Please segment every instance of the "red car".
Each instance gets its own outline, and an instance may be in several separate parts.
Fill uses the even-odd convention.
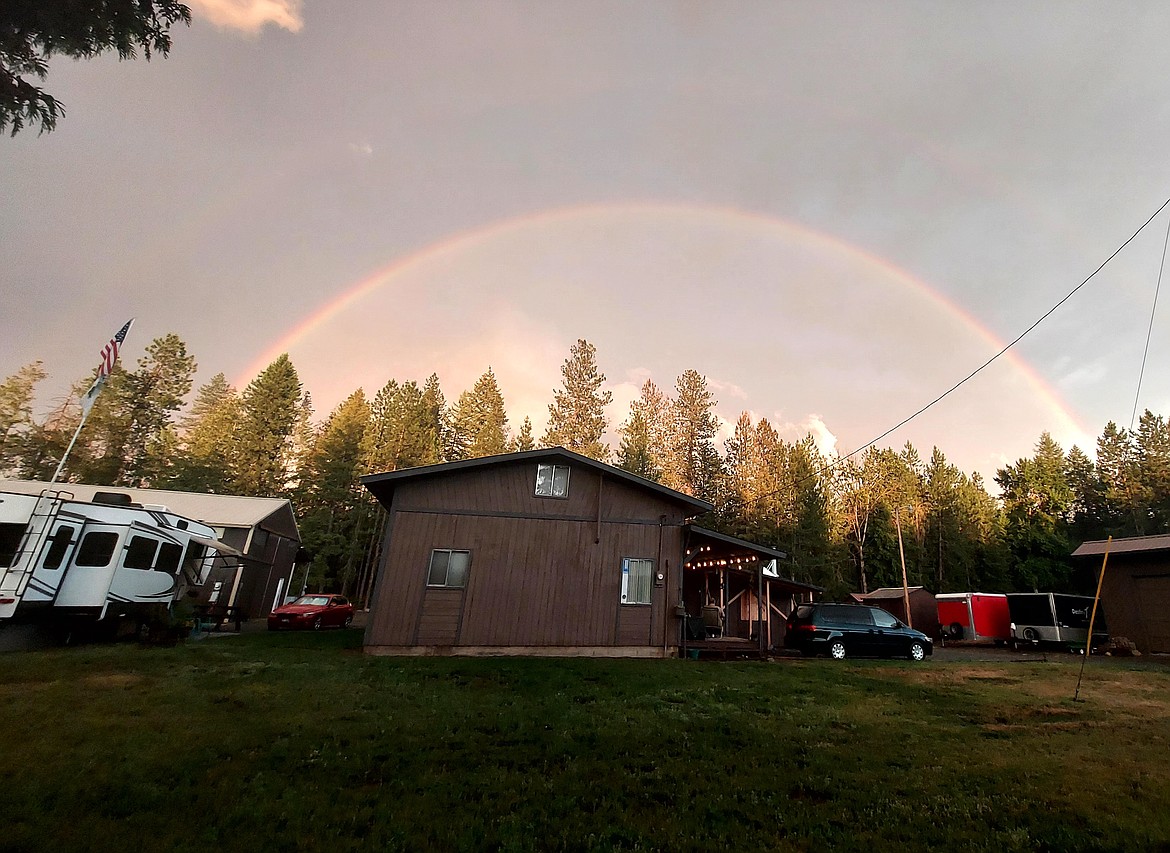
[[[301,596],[290,603],[275,609],[268,617],[268,630],[297,629],[306,629],[319,630],[325,627],[349,627],[353,618],[353,606],[344,596],[328,594],[311,594]]]

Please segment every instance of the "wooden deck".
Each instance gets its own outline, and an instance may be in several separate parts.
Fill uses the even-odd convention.
[[[761,652],[758,641],[741,638],[727,636],[700,640],[687,641],[686,649],[690,656],[694,658],[696,651],[698,659],[715,659],[720,660],[743,659],[759,660],[768,658],[768,653]]]

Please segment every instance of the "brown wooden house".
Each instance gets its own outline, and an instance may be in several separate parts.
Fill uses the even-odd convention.
[[[1157,535],[1085,542],[1072,555],[1093,565],[1094,577],[1099,574],[1103,558],[1108,546],[1108,559],[1104,578],[1101,583],[1101,601],[1111,638],[1128,638],[1143,653],[1170,653],[1170,535]]]
[[[364,641],[367,652],[385,654],[496,654],[673,657],[686,642],[688,583],[698,583],[699,575],[683,568],[701,557],[730,556],[731,544],[708,537],[704,547],[687,520],[712,510],[710,504],[560,447],[408,469],[368,476],[362,481],[388,512],[388,523]]]

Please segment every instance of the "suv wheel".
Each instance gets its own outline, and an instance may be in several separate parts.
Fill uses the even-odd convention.
[[[918,662],[922,661],[925,657],[925,650],[923,646],[920,642],[914,642],[910,644],[909,655],[911,660]]]
[[[829,653],[830,657],[836,660],[843,660],[846,656],[846,650],[843,641],[839,640],[834,640],[829,647]]]

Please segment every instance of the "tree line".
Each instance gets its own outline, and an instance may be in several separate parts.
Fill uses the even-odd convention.
[[[741,414],[730,437],[718,447],[717,401],[700,372],[686,369],[668,392],[648,379],[614,433],[620,442],[611,448],[606,408],[613,402],[592,343],[578,339],[561,367],[562,385],[552,391],[546,430],[537,440],[530,419],[511,423],[498,381],[491,367],[449,404],[434,373],[422,381],[389,379],[371,398],[358,388],[320,420],[288,354],[280,356],[240,392],[220,373],[197,390],[188,404],[197,364],[176,334],[153,339],[133,370],[116,364],[66,464],[63,482],[290,498],[296,510],[304,546],[313,556],[305,581],[309,589],[338,591],[361,600],[369,595],[385,514],[359,483],[364,474],[559,445],[714,504],[701,524],[787,553],[783,571],[795,579],[824,587],[829,597],[901,584],[900,544],[909,582],[935,591],[1092,591],[1092,567],[1076,566],[1068,555],[1087,539],[1170,532],[1170,427],[1162,416],[1146,411],[1133,431],[1109,422],[1097,442],[1095,460],[1074,445],[1067,453],[1045,432],[1031,455],[996,471],[994,496],[978,473],[968,475],[951,464],[937,445],[925,460],[909,442],[900,449],[871,447],[849,458],[823,455],[810,435],[790,443],[766,420]],[[94,377],[79,378],[67,396],[41,416],[33,412],[36,387],[47,375],[39,361],[22,368],[0,384],[0,472],[36,481],[50,478],[82,418],[79,399]]]

